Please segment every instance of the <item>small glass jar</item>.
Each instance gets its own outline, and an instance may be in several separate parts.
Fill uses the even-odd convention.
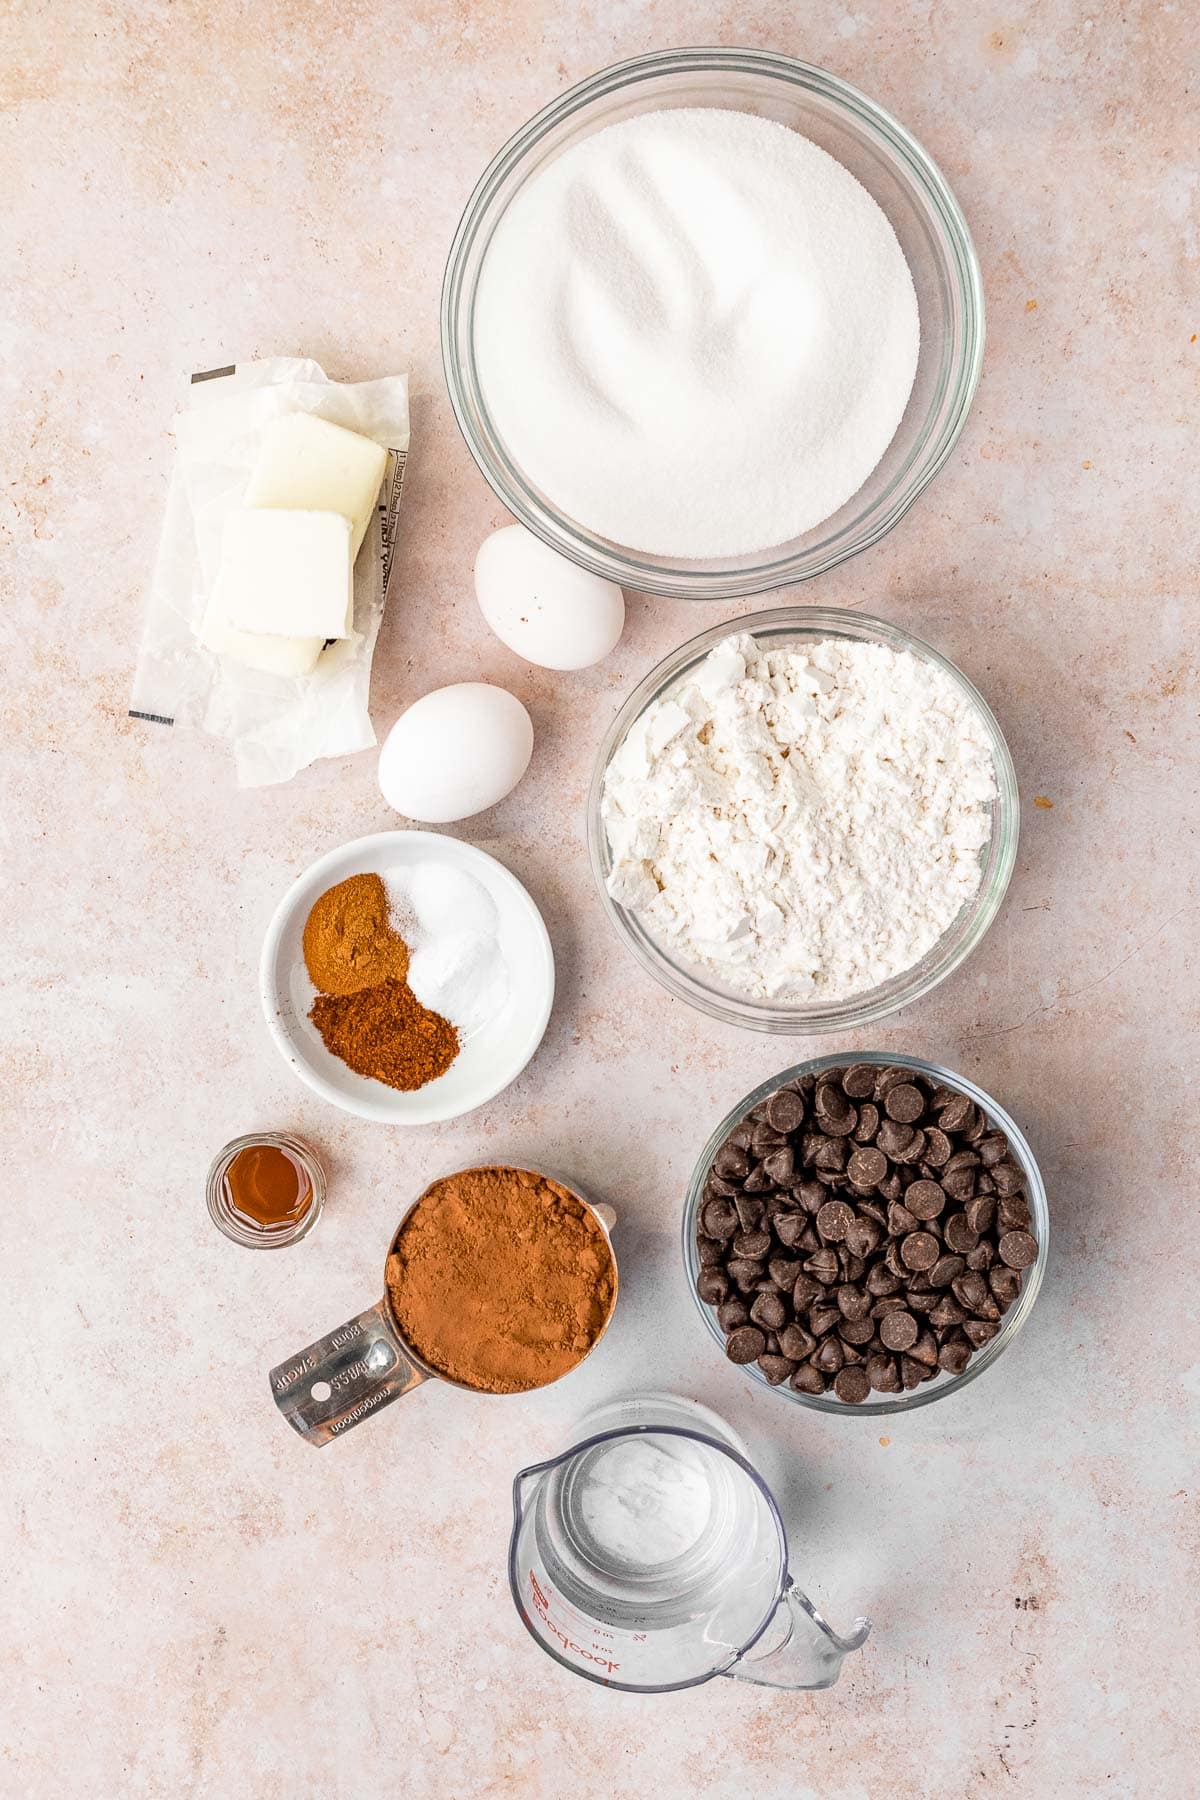
[[[299,1242],[312,1228],[321,1214],[326,1190],[325,1175],[317,1156],[309,1147],[287,1133],[257,1132],[234,1139],[224,1146],[211,1165],[206,1182],[206,1199],[209,1215],[219,1230],[234,1243],[251,1248],[280,1248]],[[300,1215],[277,1226],[257,1225],[235,1209],[230,1198],[226,1177],[236,1157],[244,1150],[263,1147],[278,1149],[293,1157],[307,1175],[310,1185],[308,1204]]]

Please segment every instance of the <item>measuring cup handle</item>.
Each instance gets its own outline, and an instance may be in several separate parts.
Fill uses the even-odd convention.
[[[762,1655],[746,1655],[724,1672],[730,1678],[757,1685],[796,1690],[826,1689],[836,1684],[844,1657],[862,1646],[871,1630],[870,1619],[857,1618],[852,1631],[846,1638],[834,1633],[812,1602],[793,1584],[782,1598],[775,1616],[785,1628],[785,1636]]]
[[[376,1306],[345,1323],[270,1371],[271,1393],[277,1407],[292,1428],[310,1444],[323,1445],[406,1394],[428,1378],[423,1370],[410,1362],[392,1326],[386,1301],[381,1300]]]

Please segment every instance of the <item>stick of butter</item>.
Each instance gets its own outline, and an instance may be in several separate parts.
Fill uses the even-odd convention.
[[[220,564],[213,592],[213,612],[240,632],[302,638],[336,639],[348,636],[347,620],[352,606],[351,523],[341,512],[246,508],[230,511],[224,523]]]
[[[200,642],[215,654],[266,674],[287,678],[303,676],[312,672],[324,647],[325,639],[249,633],[235,628],[216,612],[214,599],[210,598],[203,620],[197,632]]]
[[[281,416],[266,426],[244,503],[247,508],[312,509],[342,513],[352,524],[351,563],[357,557],[387,468],[387,450],[377,442],[311,414],[299,412]]]

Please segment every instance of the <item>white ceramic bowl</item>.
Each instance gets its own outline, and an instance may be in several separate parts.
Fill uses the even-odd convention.
[[[269,1031],[282,1056],[302,1081],[329,1102],[357,1116],[393,1125],[421,1125],[451,1120],[493,1099],[519,1075],[539,1047],[549,1019],[554,993],[554,964],[551,943],[539,910],[521,883],[497,860],[476,847],[438,832],[396,831],[367,836],[334,849],[313,863],[289,889],[276,911],[265,937],[260,966],[260,993]],[[302,948],[303,927],[314,902],[329,888],[355,874],[384,872],[433,857],[451,862],[485,885],[498,910],[500,946],[510,971],[510,996],[503,1010],[481,1030],[467,1038],[453,1064],[442,1076],[414,1092],[403,1092],[357,1074],[329,1052],[308,1017],[315,993],[306,971]]]

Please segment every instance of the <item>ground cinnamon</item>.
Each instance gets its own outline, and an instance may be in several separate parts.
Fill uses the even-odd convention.
[[[459,1051],[458,1031],[446,1019],[419,1004],[405,981],[389,980],[353,993],[317,996],[309,1015],[327,1048],[355,1072],[405,1092],[417,1089],[446,1072]]]
[[[583,1360],[604,1330],[616,1299],[616,1267],[607,1239],[593,1213],[560,1184],[534,1171],[497,1166],[477,1168],[443,1178],[428,1190],[405,1219],[386,1267],[390,1303],[401,1333],[430,1367],[471,1387],[490,1393],[524,1392],[548,1384]]]
[[[390,979],[404,981],[408,967],[408,950],[404,940],[391,927],[387,891],[379,874],[365,873],[351,876],[324,892],[312,907],[303,931],[303,952],[310,979],[320,992],[335,995],[349,994]]]

